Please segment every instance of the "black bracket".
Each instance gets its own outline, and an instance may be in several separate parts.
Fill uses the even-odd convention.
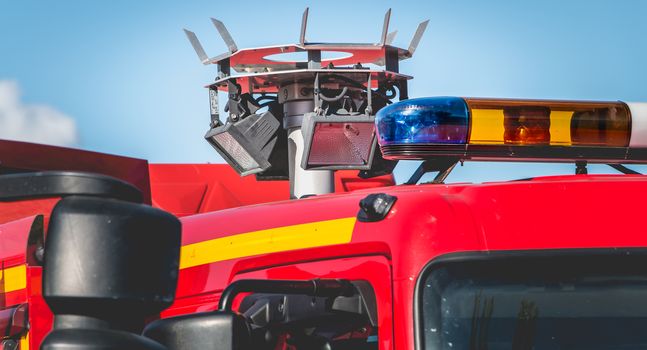
[[[357,291],[350,281],[339,279],[316,279],[304,281],[302,280],[262,280],[248,279],[246,280],[239,280],[232,283],[222,292],[219,304],[219,310],[224,311],[231,311],[234,299],[238,294],[246,292],[263,293],[292,294],[297,294],[318,297],[327,297],[350,296],[355,295]]]
[[[228,87],[228,101],[224,108],[225,112],[229,113],[228,121],[232,122],[236,122],[241,119],[243,119],[250,115],[255,113],[260,107],[258,104],[249,93],[241,93],[242,90],[240,85],[234,79],[227,81]]]
[[[218,74],[217,79],[221,79],[230,76],[231,72],[230,61],[229,57],[218,62]]]
[[[623,174],[636,175],[643,175],[643,174],[639,172],[628,168],[621,164],[607,164],[607,165]]]
[[[320,50],[309,50],[307,51],[308,61],[308,69],[320,69],[321,67],[321,63],[322,59]]]
[[[413,174],[408,181],[403,184],[408,185],[416,185],[425,174],[431,172],[439,172],[431,183],[436,184],[442,184],[447,177],[451,172],[459,161],[459,159],[455,158],[439,158],[437,159],[431,159],[423,161]]]
[[[382,220],[388,215],[397,199],[397,197],[383,193],[373,193],[362,199],[359,204],[360,208],[357,215],[357,219],[362,222],[374,222]]]

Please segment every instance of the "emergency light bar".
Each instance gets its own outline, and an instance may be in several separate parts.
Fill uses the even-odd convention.
[[[386,159],[421,159],[437,157],[451,157],[468,160],[526,160],[571,161],[583,160],[608,163],[643,163],[647,161],[647,103],[598,102],[534,100],[490,99],[449,97],[433,97],[407,100],[392,104],[378,111],[376,118],[376,128],[380,147]]]

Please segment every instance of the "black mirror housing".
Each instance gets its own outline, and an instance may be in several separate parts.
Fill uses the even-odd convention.
[[[147,319],[157,317],[161,311],[173,303],[177,284],[181,238],[181,225],[178,219],[166,212],[146,205],[99,196],[70,194],[60,200],[53,209],[45,242],[43,269],[43,297],[54,314],[54,327],[41,344],[41,350],[101,349],[164,350],[163,346],[146,337],[140,335]]]
[[[43,295],[49,306],[55,314],[84,315],[121,321],[152,316],[171,305],[174,300],[178,273],[180,244],[180,222],[170,214],[152,207],[118,200],[77,196],[70,196],[59,201],[53,210],[45,246],[43,286]]]
[[[233,312],[221,311],[209,312],[185,315],[154,321],[145,328],[143,335],[163,345],[169,350],[250,350],[252,342],[251,327],[243,316]]]

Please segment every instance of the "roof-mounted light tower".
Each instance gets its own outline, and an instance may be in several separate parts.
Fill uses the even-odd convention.
[[[291,196],[295,198],[333,192],[333,170],[354,169],[361,170],[360,176],[368,177],[391,172],[396,162],[384,160],[377,145],[374,123],[376,111],[398,99],[407,99],[407,81],[413,77],[399,73],[399,61],[411,58],[429,22],[422,22],[418,27],[407,49],[391,46],[397,32],[389,32],[390,8],[385,15],[379,43],[320,43],[306,41],[308,8],[303,13],[298,44],[239,49],[223,23],[215,19],[211,20],[228,47],[228,52],[209,58],[193,31],[184,30],[203,65],[215,64],[219,67],[215,83],[208,85],[211,111],[211,128],[204,137],[241,176],[253,174],[262,179],[291,179]],[[229,115],[224,124],[220,121],[218,110],[218,92],[228,92],[228,100],[225,110]],[[281,54],[303,53],[307,58],[300,61],[282,59]],[[344,54],[335,58],[326,58],[327,53]]]

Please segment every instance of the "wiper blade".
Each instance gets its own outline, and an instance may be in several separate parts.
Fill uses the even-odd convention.
[[[538,308],[533,301],[522,300],[517,318],[517,322],[512,344],[512,350],[532,350],[536,333],[536,324],[539,313]]]
[[[475,295],[470,336],[470,342],[469,346],[470,350],[487,350],[488,346],[487,345],[489,326],[494,307],[494,297],[484,298],[483,305],[481,306],[482,293],[480,292],[476,295]]]

